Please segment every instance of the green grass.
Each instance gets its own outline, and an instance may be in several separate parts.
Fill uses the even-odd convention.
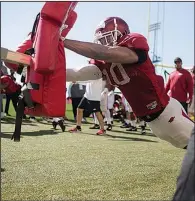
[[[113,132],[109,132],[104,136],[96,136],[93,130],[88,129],[89,125],[83,125],[83,133],[77,134],[71,134],[67,132],[61,133],[61,130],[53,131],[50,125],[43,122],[38,123],[25,121],[22,130],[23,134],[20,142],[18,143],[9,140],[14,128],[13,120],[9,119],[10,123],[2,121],[2,136],[1,145],[2,167],[4,170],[1,175],[2,176],[1,191],[2,200],[171,200],[176,186],[176,180],[179,173],[181,164],[185,151],[175,148],[167,143],[150,134],[146,136],[139,135],[139,132],[133,133],[124,132],[116,122]],[[67,115],[70,119],[71,111],[70,106],[67,106]],[[67,130],[74,124],[67,122]],[[10,110],[13,115],[13,110]]]

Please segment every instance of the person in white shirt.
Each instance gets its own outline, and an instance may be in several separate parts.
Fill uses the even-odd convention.
[[[107,86],[106,84],[107,90],[107,97],[106,101],[107,99],[105,114],[105,119],[107,123],[107,127],[108,126],[106,130],[110,131],[111,130],[112,130],[113,114],[113,112],[114,98],[115,100],[114,95],[114,88],[116,87],[114,87],[107,82]]]
[[[87,110],[92,113],[96,113],[95,114],[99,122],[100,128],[100,130],[95,134],[100,135],[101,135],[105,133],[103,117],[101,113],[100,105],[101,95],[102,90],[104,82],[102,81],[102,77],[101,79],[94,80],[87,83],[86,87],[86,91],[83,98],[82,99],[78,106],[77,111],[77,123],[76,127],[70,129],[69,132],[77,132],[81,131],[81,124],[83,116],[83,111],[86,110]]]
[[[102,92],[101,95],[100,107],[104,117],[104,122],[106,122],[107,126],[106,130],[110,131],[112,130],[113,118],[113,107],[115,98],[114,93],[114,91],[115,87],[109,84],[109,83],[106,79],[105,82],[105,87]],[[90,127],[90,129],[98,129],[100,128],[98,122],[98,121],[95,115],[94,116],[94,126]]]
[[[108,127],[107,129],[110,130],[112,129],[113,119],[113,107],[115,98],[114,95],[114,88],[116,87],[111,86],[109,87],[108,88],[108,102],[107,107],[108,109],[106,115]]]
[[[102,90],[100,102],[100,107],[103,117],[105,117],[105,115],[107,108],[107,96],[108,90],[109,89],[106,88],[102,89]],[[93,113],[94,119],[94,124],[91,128],[90,126],[90,129],[100,129],[99,122],[95,114],[96,113]]]

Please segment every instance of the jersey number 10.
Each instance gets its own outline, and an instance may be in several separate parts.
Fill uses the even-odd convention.
[[[116,86],[124,85],[130,82],[130,78],[127,74],[123,66],[121,65],[123,64],[117,63],[112,63],[112,64],[109,69],[104,69],[103,69],[102,73],[104,74],[111,85],[118,85]],[[122,77],[122,80],[119,80],[117,77],[117,75],[114,70],[115,70],[118,69],[118,71],[119,71],[121,75],[120,77]],[[112,75],[113,81],[116,83],[112,83],[109,76],[108,71],[109,70],[110,72],[111,77]]]

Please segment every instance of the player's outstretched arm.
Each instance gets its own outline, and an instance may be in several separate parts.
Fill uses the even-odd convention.
[[[98,44],[87,42],[78,41],[74,40],[65,39],[64,42],[64,47],[76,53],[89,58],[97,60],[102,60],[109,63],[134,63],[138,62],[138,57],[136,53],[128,48],[124,47],[114,46],[116,47],[109,47]]]
[[[102,74],[98,67],[97,66],[92,64],[88,64],[88,65],[82,67],[78,69],[73,69],[67,68],[66,71],[66,80],[67,82],[76,81],[83,81],[96,80],[102,78]]]

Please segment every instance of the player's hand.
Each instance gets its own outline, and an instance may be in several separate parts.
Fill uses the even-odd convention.
[[[67,35],[74,25],[77,19],[77,13],[74,11],[72,11],[69,15],[64,24],[62,25],[61,30],[61,39],[64,41]]]

